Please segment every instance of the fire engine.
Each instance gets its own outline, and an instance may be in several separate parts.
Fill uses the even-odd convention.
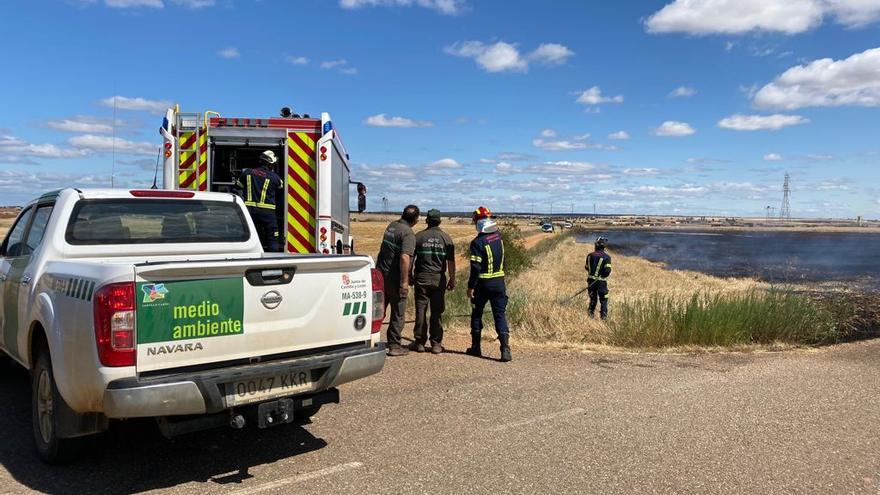
[[[284,250],[292,254],[320,253],[325,254],[340,254],[354,252],[349,226],[349,187],[357,185],[358,211],[364,211],[366,188],[362,183],[350,182],[349,156],[329,114],[322,113],[320,119],[307,117],[279,118],[249,118],[225,117],[216,112],[182,113],[177,105],[167,111],[160,132],[164,141],[163,183],[165,189],[185,189],[197,191],[234,192],[236,179],[242,169],[259,167],[259,154],[271,149],[279,159],[275,169],[284,182],[284,191],[277,203],[276,212]]]

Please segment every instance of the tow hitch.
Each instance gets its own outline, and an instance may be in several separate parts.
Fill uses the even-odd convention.
[[[287,398],[260,404],[258,405],[258,428],[263,429],[282,424],[292,423],[294,419],[294,400]]]

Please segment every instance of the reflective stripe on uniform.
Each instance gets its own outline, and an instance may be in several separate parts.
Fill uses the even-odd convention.
[[[245,205],[254,207],[256,204],[253,199],[252,186],[252,177],[249,173],[246,177],[246,192]]]
[[[482,261],[482,257],[478,256],[472,255],[470,257],[470,261],[481,263]]]
[[[599,275],[601,272],[602,266],[605,260],[604,258],[600,258],[594,271],[594,273],[589,275],[588,279],[591,280],[602,281],[606,281],[607,279],[606,277],[602,277]]]
[[[490,278],[493,273],[494,269],[494,260],[491,245],[487,244],[485,248],[487,255],[487,274],[482,274],[479,276],[487,275],[486,278]]]
[[[276,205],[272,204],[266,203],[266,199],[268,188],[271,182],[270,177],[266,177],[264,181],[260,196],[260,200],[254,205],[259,208],[270,209],[274,210]]]

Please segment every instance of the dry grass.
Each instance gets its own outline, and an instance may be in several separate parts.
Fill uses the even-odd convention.
[[[586,286],[586,275],[582,265],[591,246],[576,243],[573,239],[566,239],[552,250],[537,259],[534,268],[510,281],[511,312],[516,313],[519,334],[533,340],[581,343],[607,343],[609,334],[609,328],[599,320],[590,319],[587,310],[587,293],[575,294]],[[696,292],[715,294],[743,294],[756,289],[767,289],[767,285],[752,279],[719,278],[691,271],[669,270],[659,263],[650,262],[641,258],[616,254],[609,250],[613,258],[613,272],[609,282],[611,307],[623,298],[629,300],[647,299],[659,293],[670,295],[683,301],[687,300]]]

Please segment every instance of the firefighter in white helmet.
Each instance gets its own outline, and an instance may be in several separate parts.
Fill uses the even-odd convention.
[[[240,188],[248,210],[257,229],[263,248],[269,252],[280,252],[281,248],[278,223],[276,215],[276,199],[281,195],[276,193],[284,188],[283,181],[272,169],[278,160],[274,152],[266,149],[260,156],[258,168],[250,168],[242,170],[235,184]]]

